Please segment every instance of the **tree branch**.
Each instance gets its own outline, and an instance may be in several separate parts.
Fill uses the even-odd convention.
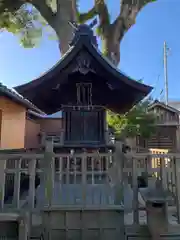
[[[147,5],[149,3],[157,1],[158,0],[120,0],[120,13],[118,17],[115,20],[112,25],[116,28],[118,28],[119,34],[119,40],[120,42],[126,32],[135,24],[136,20],[136,18],[141,9]]]
[[[77,19],[78,23],[82,24],[89,20],[93,18],[97,15],[97,12],[95,6],[93,6],[92,9],[91,8],[88,12],[84,13],[81,13],[77,12]]]
[[[106,34],[108,31],[108,29],[110,25],[110,18],[108,9],[106,4],[104,0],[94,0],[94,3],[96,11],[99,17],[99,28],[98,26],[99,35],[106,35]]]

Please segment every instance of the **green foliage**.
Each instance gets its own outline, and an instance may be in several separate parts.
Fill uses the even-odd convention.
[[[155,126],[156,118],[154,114],[147,111],[150,100],[146,100],[138,104],[131,110],[126,114],[124,115],[116,114],[110,111],[108,111],[107,118],[108,124],[114,129],[116,136],[133,137],[139,135],[145,138],[149,138],[154,132],[155,130]]]
[[[42,38],[43,32],[45,29],[48,34],[49,37],[51,37],[53,33],[48,24],[41,16],[40,14],[32,5],[28,4],[24,4],[16,11],[9,11],[8,9],[1,13],[0,18],[0,25],[1,31],[5,30],[15,35],[20,39],[20,43],[23,47],[27,48],[31,48],[37,46],[40,42]]]
[[[42,14],[44,18],[42,18],[41,13],[36,10],[30,3],[34,4],[33,3],[34,0],[30,1],[29,0],[25,1],[17,0],[0,0],[0,30],[6,30],[19,37],[21,43],[24,47],[29,48],[36,46],[40,41],[43,34],[45,31],[50,39],[57,39],[54,32],[49,25],[47,21],[48,15],[46,19],[46,14]],[[102,38],[102,42],[106,40],[103,39],[104,32],[109,28],[107,27],[111,25],[111,18],[109,14],[107,1],[102,0],[94,0],[94,6],[86,13],[81,13],[77,10],[77,15],[78,23],[84,23],[91,19],[92,19],[96,16],[100,17],[99,18],[97,30],[97,35]],[[57,0],[47,0],[42,4],[45,4],[52,9],[52,13],[56,13],[57,9]],[[158,1],[156,0],[139,0],[140,8],[144,7],[147,3]],[[127,0],[127,4],[131,5],[137,4],[136,0],[131,2]],[[105,41],[104,46],[104,54],[107,55],[107,51]],[[80,9],[79,0],[76,0],[77,9]],[[44,9],[44,7],[41,8]]]

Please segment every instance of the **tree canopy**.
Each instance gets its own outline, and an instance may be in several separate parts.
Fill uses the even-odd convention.
[[[152,100],[148,99],[141,102],[135,106],[127,113],[125,115],[115,114],[112,112],[108,111],[107,116],[107,120],[110,127],[112,127],[117,137],[124,137],[122,138],[130,137],[141,136],[146,139],[151,137],[155,130],[156,117],[153,113],[148,111],[148,107]]]
[[[72,36],[72,29],[67,22],[71,21],[79,23],[84,23],[91,19],[97,17],[98,21],[97,32],[101,39],[103,48],[102,51],[107,57],[117,65],[120,61],[120,43],[127,31],[135,24],[137,15],[141,10],[144,7],[149,3],[154,2],[158,0],[119,0],[119,13],[113,22],[110,16],[107,1],[103,0],[95,0],[91,9],[85,13],[80,12],[80,4],[79,0],[5,0],[0,0],[0,26],[1,30],[5,29],[10,32],[19,36],[21,43],[24,47],[34,47],[40,39],[43,34],[43,31],[47,30],[50,36],[57,34],[56,36],[60,43],[60,50],[62,54],[66,52],[69,47],[68,43]]]

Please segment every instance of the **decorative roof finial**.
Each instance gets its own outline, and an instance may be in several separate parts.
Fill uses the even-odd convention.
[[[78,40],[82,37],[85,37],[89,39],[93,45],[97,46],[97,42],[96,35],[95,37],[92,29],[97,23],[97,19],[94,19],[89,25],[85,24],[81,24],[79,25],[75,23],[71,22],[69,22],[70,26],[74,29],[74,36],[70,44],[70,46],[72,46],[76,44]]]
[[[72,22],[70,21],[68,22],[71,27],[76,30],[77,30],[78,26],[75,22]]]

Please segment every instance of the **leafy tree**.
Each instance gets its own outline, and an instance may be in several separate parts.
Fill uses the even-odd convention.
[[[133,108],[126,114],[125,115],[115,114],[114,113],[109,111],[107,115],[107,119],[109,124],[114,130],[117,137],[121,137],[123,138],[130,137],[134,137],[138,135],[143,137],[147,139],[148,138],[154,133],[155,129],[155,125],[156,119],[155,115],[151,112],[148,112],[148,107],[151,101],[152,100],[148,99],[144,101],[143,101],[138,104]]]
[[[120,43],[126,33],[133,24],[135,24],[137,14],[139,13],[141,9],[149,3],[157,1],[158,0],[120,0],[119,7],[119,14],[115,20],[111,21],[106,0],[94,0],[94,4],[90,10],[86,13],[82,13],[79,11],[78,0],[0,0],[0,28],[8,31],[19,36],[21,41],[21,44],[26,47],[32,47],[36,45],[45,30],[49,30],[50,36],[55,33],[60,43],[60,50],[63,55],[69,47],[67,42],[72,38],[73,30],[68,22],[84,23],[89,20],[98,17],[98,21],[97,32],[101,39],[103,47],[102,51],[114,64],[118,65],[120,61]]]

